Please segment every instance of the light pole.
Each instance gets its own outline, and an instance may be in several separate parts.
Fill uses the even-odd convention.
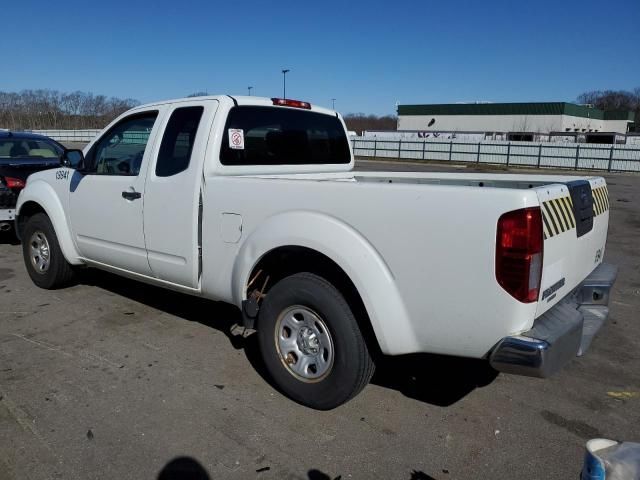
[[[335,110],[335,100],[337,99],[333,98],[331,99],[332,101],[332,110]]]
[[[282,71],[283,77],[283,98],[286,99],[286,74],[291,70],[287,69],[283,69]]]
[[[251,91],[253,88],[253,86],[249,86],[247,87],[248,89],[248,95],[251,96]]]

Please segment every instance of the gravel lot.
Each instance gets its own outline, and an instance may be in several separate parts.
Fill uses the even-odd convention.
[[[276,391],[263,376],[252,335],[246,338],[235,327],[239,315],[234,308],[158,289],[96,271],[87,271],[79,285],[59,291],[38,290],[30,281],[24,269],[19,246],[6,235],[0,241],[0,479],[82,479],[263,478],[324,480],[337,478],[450,479],[578,478],[585,442],[595,436],[640,441],[640,246],[640,176],[608,175],[612,209],[606,261],[620,265],[609,321],[585,357],[575,360],[553,378],[545,380],[494,374],[482,362],[422,355],[387,360],[361,395],[346,405],[329,412],[316,412],[293,403]],[[359,168],[444,170],[439,167],[363,162]]]

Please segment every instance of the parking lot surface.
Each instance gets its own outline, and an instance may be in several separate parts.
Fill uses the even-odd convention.
[[[245,336],[236,325],[240,314],[232,307],[158,289],[98,271],[85,271],[78,285],[58,291],[40,290],[31,283],[23,266],[20,247],[10,236],[0,238],[0,479],[71,479],[272,478],[321,480],[338,478],[451,479],[579,478],[585,441],[596,436],[640,442],[640,176],[608,175],[612,218],[605,260],[620,266],[618,281],[613,291],[610,317],[586,356],[575,360],[549,380],[494,374],[483,362],[421,355],[386,360],[380,365],[372,384],[348,404],[329,412],[314,411],[291,402],[271,386],[260,368],[254,336]],[[362,162],[358,168],[444,170],[440,167]]]

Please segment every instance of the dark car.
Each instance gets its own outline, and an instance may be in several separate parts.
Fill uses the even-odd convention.
[[[65,148],[54,140],[45,136],[23,132],[0,131],[0,231],[6,231],[11,228],[14,217],[14,210],[20,190],[24,187],[28,176],[35,172],[59,166],[59,159]]]

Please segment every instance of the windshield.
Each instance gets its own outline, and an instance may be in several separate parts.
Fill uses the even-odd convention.
[[[348,164],[351,160],[348,140],[342,123],[337,116],[289,108],[275,107],[239,106],[230,110],[224,132],[220,157],[222,165],[272,165],[327,164]]]

